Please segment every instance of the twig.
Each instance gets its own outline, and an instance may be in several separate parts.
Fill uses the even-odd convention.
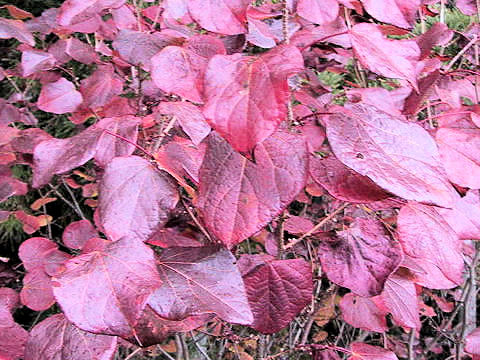
[[[211,360],[211,359],[205,351],[197,342],[197,340],[194,335],[192,331],[190,331],[190,334],[193,342],[195,346],[200,352],[206,360]]]
[[[172,360],[176,360],[167,352],[159,345],[158,344],[156,348],[157,348],[160,352],[168,358],[166,359]]]
[[[51,225],[50,221],[48,219],[48,215],[47,213],[45,204],[42,204],[42,211],[46,219],[47,225],[48,237],[51,241],[53,239]],[[42,198],[44,198],[44,195],[43,195],[41,190],[38,190],[39,193]]]
[[[459,52],[455,55],[455,56],[450,62],[445,69],[445,71],[448,71],[461,56],[472,46],[477,42],[477,38],[478,38],[476,34],[474,34],[473,37],[469,43]]]
[[[175,335],[176,351],[177,349],[176,356],[176,360],[183,360],[183,347],[182,342],[178,333],[176,333]]]
[[[287,250],[291,248],[300,242],[307,237],[311,235],[317,231],[324,225],[337,215],[339,213],[347,207],[351,203],[346,202],[323,219],[311,229],[300,237],[298,238],[293,240],[286,245],[285,244],[284,250]]]
[[[214,242],[208,232],[198,220],[189,207],[185,202],[183,198],[181,198],[182,203],[185,208],[192,219],[196,225],[207,238],[212,244]]]
[[[415,329],[412,328],[410,331],[408,345],[408,360],[415,360],[414,348],[415,333]]]
[[[134,356],[141,351],[142,351],[142,348],[139,347],[126,357],[124,360],[128,360],[132,358],[134,357],[132,356]]]
[[[49,186],[59,198],[72,208],[77,215],[81,218],[82,218],[83,213],[78,211],[78,210],[73,203],[66,199],[55,187],[50,184],[48,184]]]
[[[72,199],[74,205],[77,209],[77,211],[80,216],[83,220],[86,220],[86,218],[83,213],[75,197],[75,196],[69,187],[66,183],[64,179],[62,177],[62,182],[67,191]]]
[[[165,138],[173,127],[176,121],[177,120],[175,116],[172,116],[172,117],[167,125],[162,131],[159,137],[157,138],[155,143],[152,149],[153,154],[154,153],[157,151],[161,144],[163,139]]]

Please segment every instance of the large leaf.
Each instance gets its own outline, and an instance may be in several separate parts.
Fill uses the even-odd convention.
[[[76,257],[67,262],[65,271],[52,279],[54,295],[69,320],[84,331],[127,337],[135,334],[135,325],[146,305],[149,295],[162,284],[155,264],[153,251],[145,244],[128,238],[108,244],[104,247]]]
[[[251,327],[258,331],[268,334],[275,333],[283,328],[299,314],[302,309],[312,301],[313,282],[311,265],[302,259],[278,260],[268,255],[245,255],[240,258],[239,264],[245,284],[249,301],[254,317]]]
[[[421,0],[410,0],[406,1],[402,0],[361,0],[367,12],[373,17],[379,21],[389,23],[396,26],[404,28],[412,28],[416,20],[416,14],[421,4]]]
[[[221,34],[231,35],[245,33],[246,29],[245,25],[246,19],[246,9],[250,2],[249,0],[188,0],[188,9],[191,15],[204,29]]]
[[[232,145],[235,150],[246,153],[251,151],[256,145],[264,140],[274,132],[281,122],[285,120],[287,112],[287,103],[290,99],[287,78],[303,69],[303,60],[300,52],[295,46],[284,45],[275,48],[258,57],[244,56],[237,54],[225,56],[219,55],[212,58],[208,65],[205,77],[205,95],[206,101],[204,113],[210,125]]]
[[[74,84],[64,78],[60,78],[58,81],[46,84],[42,87],[37,103],[38,109],[48,112],[59,114],[74,112],[83,101],[81,93],[76,90]]]
[[[464,187],[468,187],[472,189],[480,189],[480,129],[444,128],[439,128],[436,134],[436,139],[441,157],[449,179],[454,183]]]
[[[115,157],[107,166],[100,185],[99,218],[102,226],[109,238],[114,241],[126,236],[132,239],[144,241],[160,226],[166,222],[170,210],[174,208],[178,200],[178,195],[175,187],[172,182],[148,161],[137,156]]]
[[[374,298],[375,303],[383,310],[390,313],[397,324],[406,327],[416,329],[420,329],[421,325],[419,317],[419,310],[416,290],[414,282],[399,273],[390,276],[385,284],[385,288],[380,296]]]
[[[309,170],[312,179],[327,190],[329,194],[338,199],[350,202],[363,203],[381,200],[388,198],[389,194],[379,187],[371,180],[367,177],[357,173],[343,164],[331,153],[327,158],[310,157]]]
[[[447,179],[442,166],[436,144],[432,137],[418,124],[408,123],[401,118],[383,112],[372,106],[364,104],[354,104],[344,108],[337,108],[337,113],[327,118],[327,136],[336,157],[346,165],[360,174],[368,177],[381,187],[390,192],[406,199],[433,204],[446,207],[451,207],[456,196],[455,191]]]
[[[88,18],[98,14],[103,10],[109,8],[116,8],[122,6],[125,2],[125,0],[66,0],[60,8],[60,12],[58,16],[58,23],[63,26],[66,26],[81,22]]]
[[[148,303],[159,315],[165,318],[175,320],[183,320],[189,316],[213,313],[225,321],[242,324],[250,324],[253,319],[248,302],[242,278],[235,264],[236,258],[227,250],[214,246],[206,247],[184,248],[171,248],[164,250],[158,260],[158,267],[163,283],[151,296]]]
[[[353,26],[350,31],[350,35],[354,51],[361,63],[370,70],[384,76],[406,80],[418,91],[417,80],[417,72],[416,68],[420,54],[420,50],[417,44],[414,40],[391,40],[386,38],[381,32],[376,24],[361,23]]]
[[[353,292],[361,296],[374,296],[380,294],[388,277],[400,264],[402,257],[402,253],[398,243],[393,242],[382,227],[381,223],[376,220],[371,219],[357,218],[353,224],[346,230],[338,232],[336,236],[324,239],[320,246],[319,256],[323,270],[331,281],[341,286],[349,288]]]
[[[267,224],[287,206],[305,186],[307,171],[307,155],[305,142],[302,137],[284,132],[278,132],[256,147],[255,154],[255,163],[251,162],[239,154],[214,132],[209,136],[207,151],[200,172],[200,179],[198,205],[206,225],[210,232],[230,248],[255,233]]]
[[[21,42],[25,43],[32,46],[35,46],[35,41],[31,33],[25,26],[24,22],[19,20],[6,19],[2,17],[0,20],[0,39],[5,39],[14,38]]]
[[[333,22],[337,18],[339,10],[339,5],[337,0],[299,0],[297,6],[297,11],[299,15],[308,20],[314,23],[319,24],[325,24]]]
[[[28,332],[15,322],[11,314],[18,304],[18,294],[13,289],[7,288],[0,288],[0,359],[5,360],[17,360],[23,358],[25,344],[28,336]]]
[[[25,349],[25,360],[57,360],[70,359],[93,360],[111,360],[116,352],[117,338],[113,336],[92,334],[81,330],[68,321],[63,314],[57,314],[49,317],[38,324],[31,330]]]
[[[450,288],[459,285],[463,282],[463,277],[464,263],[461,248],[461,244],[456,233],[443,218],[438,209],[432,206],[413,203],[409,203],[401,208],[398,218],[398,235],[404,251],[406,255],[419,260],[431,266],[433,272],[419,272],[415,274],[416,278],[416,283],[429,288]]]

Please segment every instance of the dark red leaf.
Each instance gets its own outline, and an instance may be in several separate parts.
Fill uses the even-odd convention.
[[[207,228],[229,248],[255,233],[268,223],[288,205],[304,187],[306,183],[307,167],[307,157],[305,141],[302,137],[284,132],[277,132],[265,141],[257,146],[255,152],[255,163],[251,162],[233,150],[227,142],[214,133],[209,136],[207,151],[200,172],[200,178],[198,206],[202,213]]]
[[[268,334],[274,333],[282,329],[299,314],[301,310],[311,302],[313,287],[311,265],[302,259],[279,260],[267,255],[243,255],[238,263],[244,280],[249,302],[254,316],[254,321],[250,326],[256,330]]]
[[[292,234],[302,234],[307,232],[313,228],[314,224],[308,219],[303,217],[297,216],[291,216],[284,222],[283,227],[284,225],[284,231],[286,231]]]
[[[419,47],[421,51],[420,59],[424,59],[428,57],[432,50],[433,46],[439,45],[440,46],[446,46],[448,42],[452,39],[453,35],[454,34],[452,30],[448,29],[447,25],[443,23],[438,22],[433,24],[431,28],[425,33],[419,36],[416,40]]]
[[[70,223],[65,229],[62,236],[62,240],[64,244],[68,247],[72,249],[82,249],[87,240],[91,238],[98,237],[98,234],[94,226],[87,220],[81,220],[74,222]]]
[[[198,240],[193,236],[195,234],[183,233],[178,229],[176,228],[162,228],[154,233],[147,241],[147,243],[153,245],[158,246],[163,248],[180,247],[200,247],[204,244]]]
[[[43,85],[39,98],[38,97],[37,105],[40,110],[57,114],[62,114],[72,112],[74,112],[83,101],[81,93],[76,90],[74,84],[73,84],[64,78],[62,78],[55,82]]]
[[[385,316],[386,316],[386,311],[381,310],[370,298],[362,297],[355,295],[352,293],[347,293],[342,299],[339,305],[344,321],[354,327],[368,331],[383,332],[388,331],[388,328]]]
[[[25,26],[24,22],[19,20],[15,20],[0,18],[0,39],[4,39],[15,38],[19,41],[27,44],[31,46],[35,46],[35,41],[31,33]]]
[[[333,22],[337,18],[339,10],[339,5],[337,0],[299,0],[297,6],[297,11],[299,15],[308,20],[314,23],[319,24],[325,24]]]
[[[299,51],[295,46],[284,45],[275,48],[258,57],[249,57],[238,54],[226,56],[218,55],[212,58],[208,65],[205,77],[205,95],[206,101],[204,113],[210,125],[232,145],[235,150],[246,153],[251,152],[255,146],[272,134],[286,117],[286,104],[290,96],[287,78],[303,69],[303,59]]]
[[[98,67],[96,71],[91,76],[81,81],[80,91],[83,97],[85,106],[91,109],[95,110],[107,104],[117,95],[121,94],[123,89],[123,82],[121,78],[114,73],[113,65],[103,65]]]
[[[187,3],[190,14],[204,29],[221,34],[230,35],[245,33],[246,10],[251,1],[247,0],[189,0]]]
[[[158,267],[163,282],[162,286],[151,295],[148,304],[162,317],[174,320],[183,320],[189,316],[213,313],[225,321],[242,324],[250,324],[253,319],[240,273],[235,264],[236,258],[227,250],[212,246],[207,247],[183,248],[172,248],[164,250],[158,259]]]
[[[388,198],[389,194],[379,187],[371,180],[366,176],[361,175],[346,166],[342,163],[331,153],[327,158],[320,158],[313,156],[310,157],[310,163],[309,171],[312,179],[327,190],[329,194],[338,199],[350,202],[363,203],[381,200]]]
[[[114,158],[107,166],[100,187],[99,215],[102,226],[109,238],[114,241],[126,236],[134,240],[145,241],[160,226],[166,222],[168,218],[169,211],[174,208],[178,200],[178,195],[175,187],[169,179],[153,166],[148,160],[135,156]]]
[[[416,283],[426,287],[435,289],[450,288],[460,285],[463,281],[464,262],[461,250],[461,244],[457,235],[440,214],[438,208],[414,203],[409,203],[401,208],[398,218],[398,235],[405,254],[415,259],[426,262],[432,270],[425,273],[415,273],[416,279]]]
[[[367,104],[354,104],[344,108],[336,108],[337,113],[327,118],[327,136],[331,146],[337,158],[350,168],[374,181],[377,185],[394,194],[409,200],[413,200],[447,207],[451,207],[456,196],[455,191],[446,178],[440,159],[435,141],[422,127],[417,124],[405,122],[402,118],[389,115]]]
[[[52,136],[44,131],[38,128],[30,128],[28,129],[22,130],[20,134],[16,138],[12,140],[11,145],[13,149],[18,152],[29,154],[33,154],[34,150],[34,147],[43,141],[52,139]]]
[[[0,288],[0,359],[5,360],[18,360],[23,358],[25,344],[28,336],[28,332],[15,322],[11,314],[18,304],[18,294],[13,289],[7,288]]]
[[[360,62],[370,70],[384,76],[394,78],[402,79],[408,81],[414,89],[418,90],[417,81],[417,64],[420,54],[420,50],[417,44],[414,40],[391,40],[386,38],[380,31],[377,24],[360,23],[352,27],[350,34],[353,48]]]
[[[385,231],[380,222],[372,219],[356,218],[353,224],[346,230],[338,232],[336,236],[323,240],[320,246],[319,256],[323,270],[331,281],[341,286],[349,288],[353,292],[361,296],[374,296],[380,294],[389,275],[396,270],[402,259],[402,252],[398,243],[392,241]]]
[[[347,48],[351,47],[350,37],[347,33],[348,29],[343,18],[338,16],[334,21],[329,23],[318,26],[307,26],[294,33],[290,41],[292,45],[294,45],[302,49],[306,48],[317,42],[324,42],[333,43],[341,46]]]
[[[351,346],[352,354],[347,360],[398,360],[397,356],[391,351],[380,347],[370,345],[363,343],[355,342],[350,345]]]
[[[31,330],[25,348],[25,360],[59,360],[68,358],[86,360],[107,360],[112,359],[115,353],[117,344],[117,338],[112,336],[92,334],[81,330],[68,321],[63,314],[57,314],[49,317],[38,324]]]
[[[155,264],[153,251],[141,242],[127,238],[123,239],[106,246],[104,250],[97,250],[75,257],[67,262],[65,271],[52,279],[54,295],[69,320],[84,331],[127,337],[135,334],[134,328],[137,321],[146,305],[149,296],[161,283]]]

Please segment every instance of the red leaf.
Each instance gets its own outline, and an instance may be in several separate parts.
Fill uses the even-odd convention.
[[[205,95],[206,101],[204,113],[211,126],[231,144],[235,150],[246,153],[250,152],[255,146],[272,134],[286,117],[286,104],[290,96],[287,78],[303,69],[303,59],[299,51],[295,46],[284,45],[275,48],[258,57],[249,57],[238,54],[226,56],[217,55],[211,59],[208,65],[205,77]]]
[[[19,256],[23,263],[24,268],[28,271],[32,271],[39,268],[43,270],[45,263],[45,259],[48,254],[58,249],[58,246],[52,241],[46,238],[38,237],[34,237],[25,241],[20,245],[19,250]]]
[[[200,172],[200,178],[198,206],[202,213],[207,228],[229,248],[255,233],[267,224],[289,204],[303,188],[306,182],[307,162],[306,146],[303,138],[295,135],[282,132],[278,132],[257,146],[255,152],[256,163],[252,163],[233,150],[228,143],[214,133],[209,136],[207,151]]]
[[[16,179],[9,176],[0,176],[0,203],[6,200],[10,197],[16,195],[24,195],[28,192],[27,184],[24,183]]]
[[[353,26],[350,31],[350,34],[353,48],[360,62],[370,70],[384,76],[394,78],[403,79],[408,81],[414,89],[418,90],[417,83],[417,64],[420,54],[420,50],[417,44],[414,40],[391,40],[386,38],[380,31],[378,25],[372,24],[362,23]]]
[[[103,10],[109,8],[116,8],[122,6],[125,2],[125,0],[66,0],[60,8],[60,12],[58,16],[58,23],[62,26],[66,26],[76,24],[82,22],[91,17],[98,14]]]
[[[388,191],[405,199],[434,204],[450,208],[457,194],[446,178],[435,142],[427,132],[417,124],[404,122],[402,118],[392,116],[366,104],[354,104],[344,108],[336,108],[338,112],[334,115],[327,118],[327,136],[331,146],[337,158],[349,167],[362,175],[367,176],[378,185]]]
[[[369,331],[373,331],[382,333],[388,330],[386,319],[386,312],[379,309],[375,303],[369,298],[362,297],[355,295],[352,293],[347,293],[342,299],[339,305],[344,321],[354,327]]]
[[[98,237],[98,234],[94,226],[87,220],[81,220],[74,222],[70,223],[65,229],[62,236],[62,240],[64,244],[68,247],[72,249],[82,249],[88,239]]]
[[[373,299],[383,310],[392,314],[392,316],[396,323],[402,326],[419,330],[421,327],[419,316],[419,312],[417,295],[415,285],[412,281],[398,274],[392,274],[385,283],[385,287],[381,295]]]
[[[169,211],[175,207],[178,200],[178,195],[175,187],[164,175],[146,160],[136,156],[114,158],[105,169],[105,173],[100,185],[99,214],[102,226],[109,238],[115,241],[125,236],[135,240],[144,241],[159,227],[167,221]]]
[[[4,8],[6,8],[8,11],[11,17],[13,17],[14,19],[25,20],[23,19],[33,18],[33,15],[29,12],[23,10],[13,5],[5,5],[1,7]]]
[[[54,57],[50,54],[46,52],[35,49],[29,49],[22,52],[21,64],[23,72],[23,76],[26,77],[31,75],[39,71],[50,70],[54,66],[56,61]]]
[[[254,316],[254,321],[250,326],[256,330],[268,334],[274,333],[282,329],[299,314],[301,310],[311,302],[313,287],[311,265],[302,259],[279,260],[267,255],[243,255],[238,263],[244,280],[249,302]]]
[[[380,347],[370,345],[363,343],[355,342],[350,345],[351,346],[352,354],[347,360],[398,360],[397,356],[391,351]]]
[[[175,228],[164,228],[155,232],[147,241],[147,243],[153,245],[158,246],[163,248],[180,247],[199,247],[204,246],[200,241],[195,238],[194,234],[186,233],[182,233],[179,229]]]
[[[13,289],[7,288],[0,288],[0,359],[5,360],[18,360],[23,358],[25,344],[28,336],[28,332],[15,322],[11,314],[11,313],[18,304],[18,294]]]
[[[31,46],[35,46],[35,41],[30,31],[28,31],[23,22],[19,20],[15,20],[0,18],[0,39],[4,39],[15,38],[19,41],[27,44]]]
[[[337,18],[339,10],[339,5],[337,0],[298,0],[297,10],[298,14],[304,18],[314,23],[319,24],[325,24],[333,22]]]
[[[424,261],[432,267],[432,272],[422,273],[415,273],[416,278],[415,282],[423,286],[434,289],[451,288],[461,284],[463,281],[464,262],[461,250],[461,244],[455,232],[442,217],[437,208],[420,204],[410,203],[401,208],[398,218],[398,235],[404,251],[407,256]]]
[[[109,244],[103,249],[96,250],[73,258],[66,263],[66,271],[52,279],[54,295],[69,320],[84,331],[129,337],[135,334],[134,327],[144,308],[150,295],[161,283],[155,264],[153,251],[142,243],[128,238]]]
[[[164,250],[158,260],[158,266],[163,282],[162,286],[151,295],[148,304],[162,317],[174,320],[183,320],[189,316],[213,313],[226,321],[241,324],[250,324],[253,319],[240,273],[235,264],[236,258],[227,250],[212,246],[197,248],[172,248]]]
[[[310,167],[309,171],[312,179],[327,190],[329,194],[338,199],[345,201],[363,203],[381,200],[388,198],[389,194],[379,187],[371,180],[366,176],[361,175],[346,166],[342,163],[331,153],[327,158],[320,158],[313,156],[310,157]]]
[[[392,241],[383,228],[379,221],[371,219],[357,218],[348,230],[338,231],[336,236],[325,240],[321,243],[319,256],[323,270],[331,281],[341,286],[349,288],[353,292],[361,296],[374,296],[380,294],[388,277],[398,266],[402,258],[402,253],[398,243]]]
[[[307,232],[313,228],[314,224],[308,219],[303,217],[297,216],[291,216],[284,222],[283,227],[284,225],[284,231],[286,231],[292,234],[302,234]]]
[[[336,44],[346,48],[352,47],[351,46],[350,36],[348,34],[348,29],[343,18],[338,16],[333,22],[319,26],[307,26],[296,32],[293,35],[290,41],[292,45],[294,45],[302,49],[309,47],[317,42],[327,42]]]
[[[440,155],[442,159],[449,179],[455,184],[473,189],[480,189],[480,129],[441,128],[436,132],[436,139],[439,149]]]
[[[198,145],[210,133],[211,129],[202,113],[198,107],[188,102],[161,102],[156,109],[159,114],[165,114],[175,116],[183,130],[190,138],[195,145]]]
[[[465,351],[470,354],[475,355],[480,355],[480,328],[477,328],[471,332],[465,339]]]
[[[232,35],[245,33],[246,9],[250,2],[249,0],[188,0],[188,9],[193,19],[199,23],[205,30],[227,35]]]
[[[421,4],[421,0],[411,0],[407,1],[401,0],[361,0],[366,10],[371,16],[380,21],[388,23],[403,28],[412,28],[416,20],[416,15]]]
[[[41,360],[64,359],[68,358],[86,360],[107,360],[112,359],[115,353],[117,344],[117,338],[112,336],[92,334],[81,330],[68,321],[63,314],[57,314],[49,317],[38,324],[32,329],[25,347],[25,360]]]
[[[45,272],[43,268],[36,268],[26,274],[23,279],[23,287],[20,294],[22,304],[36,311],[43,311],[48,309],[55,303],[55,299],[53,295],[52,287],[50,277]]]
[[[11,145],[14,151],[20,152],[22,153],[33,154],[34,147],[43,141],[52,139],[52,136],[44,131],[38,128],[28,128],[30,129],[25,129],[20,132],[19,136],[12,140]]]
[[[421,54],[420,59],[424,59],[428,57],[431,53],[432,49],[435,45],[439,45],[446,46],[448,42],[452,39],[453,35],[454,34],[452,30],[448,29],[447,25],[443,23],[438,22],[433,24],[429,30],[425,33],[417,37],[416,42],[417,40],[418,45],[421,50]]]
[[[74,84],[73,84],[64,78],[62,78],[55,82],[43,85],[39,98],[38,97],[37,105],[40,110],[57,114],[62,114],[72,112],[74,112],[83,101],[81,93],[76,90]]]
[[[121,94],[123,90],[123,82],[120,77],[115,74],[113,66],[109,65],[100,65],[93,74],[81,82],[80,91],[84,100],[84,106],[94,110],[102,107],[107,104],[117,95]]]
[[[122,29],[113,42],[113,48],[117,51],[124,60],[134,65],[142,65],[145,69],[150,70],[150,61],[152,57],[165,47],[169,45],[176,45],[180,40],[169,35],[158,33],[151,34],[143,32],[139,32],[130,30]]]

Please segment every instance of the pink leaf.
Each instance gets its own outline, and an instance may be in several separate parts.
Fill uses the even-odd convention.
[[[38,99],[37,105],[40,110],[57,114],[62,114],[72,112],[74,112],[83,101],[81,93],[76,90],[74,84],[73,84],[64,78],[62,78],[55,82],[46,84],[43,86]]]
[[[392,314],[392,316],[396,323],[402,326],[419,330],[421,327],[419,316],[419,312],[417,295],[415,285],[412,281],[398,274],[392,274],[385,283],[385,288],[380,296],[374,298],[374,300],[383,310]]]
[[[284,231],[286,231],[292,234],[300,234],[305,233],[312,229],[314,226],[312,222],[308,219],[303,217],[297,216],[291,216],[284,222],[283,227],[284,225]]]
[[[62,236],[62,240],[64,244],[68,247],[72,249],[82,249],[87,240],[91,238],[98,237],[98,234],[94,226],[87,220],[81,220],[70,223],[65,229]]]
[[[356,328],[359,328],[368,331],[373,331],[382,333],[388,330],[386,319],[386,312],[381,310],[370,298],[361,297],[353,294],[354,293],[347,293],[342,299],[339,305],[344,321]]]
[[[60,8],[60,12],[58,16],[58,22],[62,27],[79,23],[89,18],[99,14],[103,10],[109,8],[116,8],[122,6],[125,2],[125,0],[66,0]]]
[[[437,208],[420,204],[410,203],[401,208],[398,218],[398,235],[405,254],[415,259],[429,263],[439,273],[437,277],[432,273],[416,273],[416,283],[429,288],[450,288],[459,285],[463,282],[463,277],[464,263],[461,248],[461,244],[455,232],[442,217]]]
[[[31,46],[35,46],[35,41],[31,33],[25,26],[24,22],[17,20],[6,19],[2,17],[0,20],[0,39],[5,39],[14,38],[21,42],[25,43]]]
[[[193,144],[198,145],[210,133],[211,129],[202,113],[198,107],[188,102],[161,102],[156,109],[161,114],[165,114],[175,116],[183,130],[192,140]]]
[[[208,229],[228,247],[230,248],[257,232],[277,215],[292,201],[305,185],[307,168],[307,159],[306,146],[303,138],[283,132],[278,132],[256,147],[255,154],[256,163],[252,163],[233,150],[228,143],[214,133],[209,136],[207,150],[200,173],[200,179],[198,205]]]
[[[327,119],[327,136],[331,146],[337,158],[350,168],[363,175],[368,177],[381,187],[388,191],[405,199],[434,204],[450,208],[457,194],[446,178],[435,142],[423,128],[413,123],[408,123],[401,118],[392,116],[366,104],[354,104],[344,108],[336,108],[338,112]]]
[[[17,305],[18,303],[18,294],[13,289],[7,288],[0,288],[0,359],[5,360],[18,360],[23,358],[25,344],[28,336],[28,332],[15,322],[11,314]]]
[[[480,328],[477,328],[471,332],[465,339],[465,351],[470,354],[475,355],[480,355]]]
[[[158,260],[158,267],[163,283],[151,296],[148,303],[160,316],[174,320],[182,320],[189,316],[213,313],[226,321],[242,324],[250,324],[253,319],[240,273],[235,264],[236,258],[226,249],[219,250],[215,245],[210,247],[182,248],[171,248],[163,251]]]
[[[249,57],[238,54],[226,56],[217,55],[210,60],[205,77],[205,95],[206,101],[204,113],[211,126],[231,144],[235,150],[246,153],[252,151],[256,144],[260,143],[273,133],[286,117],[286,104],[289,100],[290,94],[287,81],[288,77],[303,69],[303,60],[299,51],[295,46],[284,45],[275,48],[258,57]]]
[[[337,18],[339,10],[339,5],[337,0],[299,0],[297,6],[297,10],[298,14],[304,18],[314,23],[319,24],[324,24],[332,22]]]
[[[178,200],[178,195],[174,186],[167,178],[148,161],[136,156],[114,158],[107,166],[100,187],[100,195],[99,212],[101,224],[109,238],[115,241],[125,236],[137,240],[144,241],[160,226],[166,222],[170,210],[174,208]]]
[[[391,351],[380,347],[370,345],[363,343],[355,342],[351,344],[352,355],[347,360],[398,360],[397,356]]]
[[[388,23],[403,28],[412,28],[416,20],[416,15],[421,4],[421,0],[410,0],[406,1],[402,0],[361,0],[366,10],[371,16],[380,21]]]
[[[353,48],[360,62],[370,70],[384,76],[406,80],[411,84],[414,89],[418,90],[417,81],[417,64],[420,54],[420,50],[417,44],[414,40],[391,40],[386,38],[380,31],[378,25],[372,24],[362,23],[353,26],[350,33]]]
[[[361,296],[374,296],[380,294],[388,277],[398,266],[402,258],[402,253],[398,243],[392,241],[383,228],[380,222],[372,219],[357,218],[349,229],[338,232],[335,237],[328,238],[321,242],[319,255],[323,270],[331,281],[341,286],[349,288],[353,292]]]
[[[480,129],[441,128],[436,132],[436,139],[443,162],[449,179],[455,184],[473,189],[480,189]]]
[[[313,180],[323,187],[334,197],[343,201],[363,203],[381,200],[388,198],[389,194],[379,187],[371,180],[367,177],[359,174],[346,166],[342,163],[331,153],[327,158],[310,157],[310,174]]]
[[[467,240],[471,239],[480,240],[480,203],[479,192],[471,190],[462,198],[459,197],[456,201],[454,207],[451,209],[437,209],[444,219],[456,233],[459,238],[463,240]]]
[[[69,320],[84,331],[129,337],[135,333],[134,327],[144,308],[150,295],[161,283],[155,264],[153,251],[142,243],[128,238],[107,245],[104,249],[95,251],[75,257],[66,263],[66,271],[52,279],[54,295]]]
[[[36,311],[43,311],[48,309],[55,303],[55,299],[53,295],[52,287],[50,277],[45,272],[43,268],[36,268],[26,274],[23,279],[23,287],[20,294],[22,304]]]
[[[57,314],[49,317],[38,324],[31,330],[25,348],[25,360],[48,360],[72,358],[86,360],[108,360],[112,359],[116,350],[117,342],[117,338],[112,336],[92,334],[81,330],[68,321],[63,314]]]
[[[121,94],[123,90],[123,82],[121,78],[114,73],[113,65],[103,65],[98,67],[96,71],[91,76],[81,81],[80,91],[83,97],[85,106],[95,110],[107,104],[117,95]]]
[[[193,19],[199,23],[205,30],[227,35],[232,35],[245,33],[246,9],[250,2],[249,0],[190,0],[188,3],[188,9]]]
[[[32,49],[30,50],[24,50],[22,53],[21,66],[22,64],[23,76],[25,77],[29,76],[39,71],[50,70],[54,66],[56,61],[54,57],[50,54],[36,49]]]
[[[313,287],[311,265],[302,259],[279,260],[267,255],[242,255],[239,264],[244,280],[249,302],[254,316],[254,320],[251,327],[258,331],[268,334],[274,333],[282,329],[299,314],[301,310],[311,302]]]
[[[329,23],[318,26],[306,26],[294,33],[290,41],[292,45],[298,46],[301,50],[309,47],[316,42],[324,42],[333,43],[341,46],[347,48],[351,47],[350,37],[348,34],[348,29],[343,18],[338,16],[334,21]]]
[[[477,7],[478,3],[474,0],[457,0],[456,3],[457,8],[464,14],[467,15],[473,15],[477,14]]]

